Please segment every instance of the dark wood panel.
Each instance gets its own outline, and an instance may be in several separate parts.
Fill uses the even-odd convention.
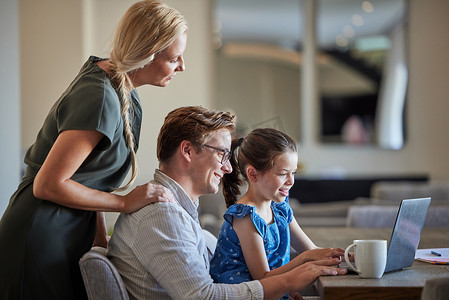
[[[333,179],[310,178],[298,177],[295,178],[295,183],[290,191],[290,197],[296,199],[301,203],[314,203],[340,201],[353,200],[358,197],[369,197],[370,195],[372,185],[377,182],[382,181],[415,181],[424,182],[428,181],[428,175],[409,175],[397,176],[391,176],[365,177],[355,178]]]

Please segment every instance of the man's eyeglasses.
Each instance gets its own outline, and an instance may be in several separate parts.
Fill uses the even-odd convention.
[[[221,158],[220,164],[225,165],[229,160],[232,154],[229,150],[227,150],[219,148],[205,144],[202,145],[202,146],[210,148],[214,150],[218,151]]]

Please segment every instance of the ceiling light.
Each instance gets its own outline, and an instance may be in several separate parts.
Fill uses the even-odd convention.
[[[342,47],[346,47],[348,45],[348,41],[346,37],[340,34],[336,36],[336,42],[337,46]]]
[[[373,12],[374,10],[373,4],[369,1],[364,1],[362,4],[362,8],[364,12],[369,13]]]
[[[343,29],[343,33],[345,37],[350,38],[354,37],[355,33],[353,27],[348,25],[345,25]]]
[[[352,23],[356,26],[362,26],[364,24],[364,20],[362,16],[358,14],[354,14],[352,17]]]

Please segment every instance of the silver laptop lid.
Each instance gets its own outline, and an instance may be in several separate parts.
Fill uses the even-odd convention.
[[[413,264],[415,253],[419,243],[427,212],[431,199],[430,197],[428,198],[406,199],[401,202],[388,248],[387,261],[385,272],[397,270],[404,268],[409,267]]]

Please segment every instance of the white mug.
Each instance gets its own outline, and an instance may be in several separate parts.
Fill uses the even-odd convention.
[[[349,267],[356,272],[363,278],[381,278],[384,272],[386,266],[387,254],[387,240],[354,240],[352,244],[347,247],[345,251],[345,259]],[[353,266],[349,259],[349,249],[354,247],[355,265],[357,266]]]

